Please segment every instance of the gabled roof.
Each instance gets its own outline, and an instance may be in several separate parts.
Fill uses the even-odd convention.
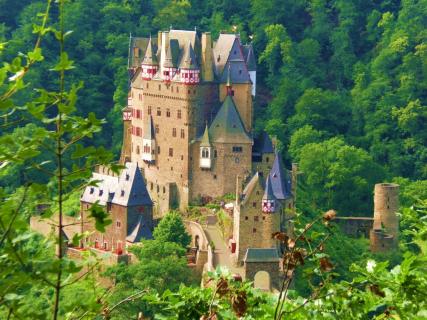
[[[93,203],[97,202],[101,205],[105,205],[110,202],[110,203],[124,206],[136,206],[140,205],[147,206],[152,206],[152,202],[145,185],[145,183],[140,170],[136,164],[127,163],[126,168],[122,170],[119,176],[113,176],[108,174],[94,173],[93,172],[91,181],[99,181],[97,186],[89,186],[85,189],[81,198],[81,201],[89,203]]]
[[[144,57],[142,61],[142,64],[149,65],[158,65],[158,62],[153,45],[152,46],[152,41],[151,37],[150,37]]]
[[[252,143],[252,139],[247,133],[231,96],[227,95],[223,103],[210,126],[209,131],[210,137],[212,142],[233,143]]]
[[[148,118],[144,127],[144,132],[143,139],[152,140],[156,139],[155,138],[155,134],[152,117],[151,114]]]
[[[264,200],[274,200],[277,198],[274,195],[270,176],[267,176],[265,187],[265,189],[263,197]]]
[[[132,243],[139,242],[143,239],[152,239],[152,233],[149,227],[144,221],[144,216],[141,214],[133,214],[128,217],[128,230],[126,240],[127,241]]]
[[[209,147],[211,146],[209,137],[209,133],[207,123],[205,129],[205,130],[201,139],[201,143],[200,146],[203,147]]]
[[[254,153],[258,153],[262,154],[269,153],[274,153],[274,149],[272,141],[267,133],[264,130],[254,138],[254,144],[253,149]]]
[[[289,175],[281,160],[280,155],[276,151],[274,161],[269,176],[271,179],[271,183],[273,190],[274,196],[279,200],[289,199],[292,195],[291,190],[291,180]]]
[[[180,62],[179,67],[183,69],[198,69],[197,61],[195,53],[193,49],[193,47],[190,41],[189,41],[187,46],[185,48]]]
[[[278,252],[276,248],[248,248],[245,255],[244,262],[279,262],[280,258]]]

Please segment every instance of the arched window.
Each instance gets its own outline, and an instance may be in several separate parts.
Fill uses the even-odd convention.
[[[209,158],[209,149],[207,148],[203,148],[202,151],[202,158]]]

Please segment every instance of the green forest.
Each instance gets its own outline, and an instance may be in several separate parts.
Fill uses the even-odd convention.
[[[365,319],[427,319],[427,0],[421,0],[129,0],[0,0],[0,319]],[[59,252],[55,256],[55,244],[62,243],[61,233],[56,239],[47,239],[29,230],[28,220],[43,208],[44,215],[71,214],[78,209],[79,196],[96,164],[105,164],[116,170],[122,142],[122,110],[127,101],[129,76],[127,68],[130,35],[148,37],[170,28],[211,32],[214,39],[222,32],[239,33],[242,43],[252,43],[257,57],[257,92],[254,115],[256,131],[265,130],[275,138],[288,167],[295,162],[299,167],[297,236],[294,251],[296,282],[282,290],[278,298],[253,289],[249,284],[236,281],[217,270],[210,275],[211,287],[202,288],[186,266],[185,249],[189,242],[179,215],[172,213],[155,228],[154,239],[132,250],[141,262],[129,267],[119,265],[105,270],[88,256],[84,265],[79,265]],[[321,214],[333,208],[340,216],[373,216],[373,186],[381,181],[400,184],[400,247],[395,252],[380,254],[367,253],[367,240],[348,238],[333,225],[331,216]],[[99,231],[111,222],[105,212],[95,205],[91,210]],[[114,286],[102,286],[96,273],[113,280]],[[312,250],[303,260],[301,253]]]

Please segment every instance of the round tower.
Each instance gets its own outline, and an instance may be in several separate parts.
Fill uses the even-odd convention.
[[[398,238],[399,226],[399,222],[398,218],[397,213],[399,209],[399,185],[390,183],[381,183],[375,185],[374,198],[374,228],[383,227],[386,229],[386,233],[392,235],[396,242]]]

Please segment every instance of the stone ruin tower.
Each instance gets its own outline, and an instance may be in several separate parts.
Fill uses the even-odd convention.
[[[373,227],[370,232],[370,246],[372,252],[382,252],[398,247],[399,223],[397,213],[399,209],[399,185],[390,183],[380,183],[375,185],[374,198],[374,220]]]

